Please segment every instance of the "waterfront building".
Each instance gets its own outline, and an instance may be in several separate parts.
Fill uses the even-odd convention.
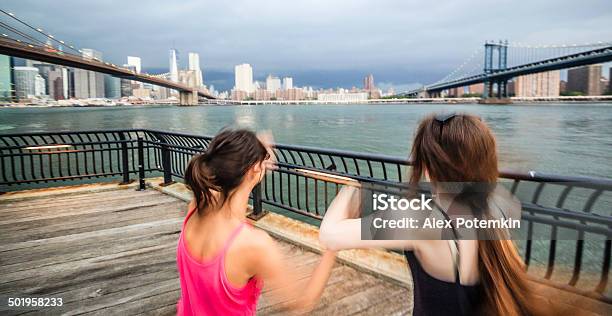
[[[273,95],[266,89],[258,88],[260,89],[255,90],[253,98],[256,100],[271,100]]]
[[[13,58],[9,56],[5,55],[0,55],[0,101],[8,101],[12,100],[14,90],[13,81]]]
[[[561,80],[559,84],[559,90],[560,94],[562,94],[566,92],[567,92],[567,81],[563,80]]]
[[[120,86],[121,97],[128,97],[132,96],[132,85],[131,80],[125,79],[121,79],[120,83],[121,87]]]
[[[277,77],[271,75],[267,75],[269,76],[266,79],[266,88],[269,92],[274,94],[275,93],[279,90],[281,89],[281,80]]]
[[[105,76],[105,97],[111,99],[118,99],[122,96],[121,91],[121,79],[107,74]]]
[[[36,63],[32,65],[37,68],[39,74],[45,81],[45,92],[42,94],[48,95],[51,99],[56,100],[61,100],[65,99],[67,94],[64,93],[64,77],[65,73],[63,67],[52,64],[46,63]]]
[[[482,94],[483,94],[484,90],[484,84],[482,83],[477,83],[479,84],[475,84],[468,86],[468,93],[473,95]]]
[[[169,79],[174,82],[178,82],[179,80],[178,70],[177,51],[174,49],[170,49],[169,54],[169,71],[170,77]]]
[[[291,77],[284,77],[283,80],[283,90],[288,90],[293,88],[293,78]]]
[[[448,96],[453,97],[461,97],[468,92],[465,91],[469,88],[467,87],[455,87],[457,88],[452,88],[448,90]]]
[[[14,68],[14,75],[15,93],[17,98],[21,99],[25,99],[30,98],[34,96],[36,91],[36,76],[38,76],[38,69],[34,67],[18,66]]]
[[[244,63],[246,64],[235,65],[235,85],[234,90],[244,91],[248,94],[254,92],[253,77],[253,71],[251,65]]]
[[[74,89],[76,98],[103,98],[105,93],[104,88],[104,74],[80,69],[75,69],[74,76]],[[84,59],[102,60],[102,54],[96,50],[85,48],[82,50]]]
[[[303,89],[299,88],[291,88],[282,91],[282,95],[281,96],[283,100],[302,100],[306,99],[306,95]]]
[[[35,77],[35,84],[34,95],[37,96],[42,96],[46,95],[46,81],[40,74],[36,74]]]
[[[89,91],[88,76],[88,71],[83,69],[75,68],[73,73],[74,83],[74,97],[78,99],[84,99],[90,97]]]
[[[141,59],[140,57],[132,56],[127,56],[127,65],[129,66],[133,66],[134,71],[138,74],[141,73],[142,68],[141,65]]]
[[[234,89],[234,90],[231,91],[231,99],[233,100],[242,101],[240,100],[245,100],[247,99],[249,95],[246,91]]]
[[[364,90],[369,91],[374,90],[375,88],[374,82],[374,78],[372,74],[368,74],[364,79]]]
[[[47,79],[46,77],[47,85],[47,93],[52,99],[57,100],[62,100],[67,98],[64,87],[64,78],[65,72],[63,67],[54,67],[53,69],[47,72]]]
[[[367,101],[368,97],[368,92],[346,92],[341,88],[339,92],[331,93],[320,93],[316,96],[318,101],[327,102],[356,102]]]
[[[600,81],[602,70],[601,64],[594,65],[589,65],[568,70],[568,75],[567,92],[579,92],[585,95],[593,96],[602,94]]]
[[[608,79],[609,77],[608,89],[608,93],[612,94],[612,67],[610,67],[609,71],[609,75]]]
[[[554,71],[550,71],[520,76],[514,79],[514,93],[516,97],[555,97],[560,95],[560,73],[559,69]]]
[[[202,86],[204,82],[203,79],[203,73],[200,67],[200,65],[199,54],[190,52],[188,56],[189,61],[188,68],[190,71],[194,71],[195,75],[196,87],[198,87]]]
[[[151,97],[151,89],[145,88],[135,88],[137,89],[133,89],[132,92],[133,97],[139,98],[142,99],[150,99]]]

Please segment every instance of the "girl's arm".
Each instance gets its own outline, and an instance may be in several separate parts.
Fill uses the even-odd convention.
[[[326,212],[320,227],[319,236],[320,241],[323,246],[329,249],[338,250],[360,248],[375,248],[414,249],[415,245],[415,240],[361,240],[360,199],[360,193],[358,188],[346,185],[341,190],[332,202]]]
[[[271,237],[261,230],[261,240],[258,247],[259,256],[256,257],[254,265],[256,270],[255,275],[262,278],[266,287],[272,289],[269,293],[273,295],[273,300],[283,304],[286,309],[298,310],[301,312],[306,312],[312,309],[318,302],[322,294],[335,262],[335,251],[327,251],[324,252],[319,263],[312,273],[305,286],[299,279],[294,270],[289,267],[286,258],[282,255],[278,246]]]

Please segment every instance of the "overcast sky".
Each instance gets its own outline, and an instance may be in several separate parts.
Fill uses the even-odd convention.
[[[81,47],[93,48],[103,52],[104,59],[119,64],[125,63],[127,55],[141,56],[144,69],[168,69],[168,50],[174,46],[179,50],[182,68],[187,64],[187,52],[198,52],[206,80],[224,88],[232,85],[233,65],[247,62],[253,66],[256,79],[262,79],[269,73],[294,76],[295,85],[342,86],[360,85],[364,74],[373,73],[378,84],[399,86],[436,81],[454,69],[487,40],[507,39],[512,42],[539,44],[569,44],[612,40],[612,1],[608,0],[373,0],[307,0],[299,1],[281,0],[263,1],[232,0],[220,1],[188,0],[175,1],[163,0],[141,1],[112,0],[98,1],[66,0],[2,0],[2,8],[66,41]]]

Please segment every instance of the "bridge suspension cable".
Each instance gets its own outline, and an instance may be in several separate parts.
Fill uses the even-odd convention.
[[[25,26],[29,29],[35,32],[43,35],[46,39],[50,41],[55,42],[60,45],[57,49],[62,49],[65,47],[81,55],[82,51],[74,46],[66,43],[65,41],[56,39],[53,35],[45,33],[41,28],[37,28],[31,25],[19,18],[14,15],[14,14],[1,9],[0,8],[0,12],[14,20]],[[49,43],[45,42],[44,45],[50,45]]]
[[[453,71],[443,78],[434,83],[435,84],[451,81],[462,78],[477,74],[478,70],[482,70],[482,55],[483,49],[481,47],[477,49]]]

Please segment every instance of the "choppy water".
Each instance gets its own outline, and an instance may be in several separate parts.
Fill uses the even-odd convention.
[[[477,114],[492,127],[497,137],[500,162],[502,168],[526,171],[535,170],[557,174],[612,177],[612,104],[552,104],[495,106],[474,104],[456,105],[413,104],[409,105],[317,105],[205,106],[195,107],[143,106],[104,108],[0,108],[0,133],[10,133],[43,131],[131,128],[150,128],[199,134],[213,134],[225,126],[236,125],[258,130],[271,129],[278,142],[404,156],[408,155],[412,137],[418,121],[429,113],[439,111],[456,111]]]

